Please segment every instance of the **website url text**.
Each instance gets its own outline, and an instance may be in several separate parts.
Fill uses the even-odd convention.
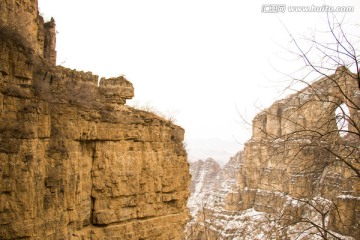
[[[261,7],[261,12],[266,13],[285,13],[286,11],[291,12],[354,12],[354,6],[334,6],[324,5],[318,6],[314,5],[308,6],[286,6],[286,4],[263,4]]]

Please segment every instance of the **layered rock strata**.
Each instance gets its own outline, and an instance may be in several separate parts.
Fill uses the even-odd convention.
[[[360,90],[357,85],[357,76],[341,66],[335,73],[319,80],[300,91],[283,100],[277,101],[270,107],[259,113],[253,121],[253,134],[251,140],[246,143],[244,151],[244,160],[240,167],[239,178],[239,191],[228,196],[228,200],[233,209],[242,210],[253,209],[260,212],[273,214],[281,216],[277,222],[296,225],[296,220],[313,219],[308,221],[321,225],[321,218],[326,219],[326,224],[319,231],[334,231],[344,235],[356,237],[360,236],[360,191],[359,158]],[[341,113],[336,113],[339,108]]]
[[[344,67],[339,67],[335,73],[310,84],[304,89],[282,100],[276,102],[271,106],[258,114],[253,121],[253,134],[251,139],[246,143],[241,161],[237,161],[231,176],[237,180],[226,187],[213,184],[204,188],[207,194],[199,195],[214,199],[221,190],[228,193],[220,199],[220,204],[214,201],[202,207],[189,225],[187,239],[331,239],[358,240],[360,225],[360,174],[359,153],[360,99],[360,90],[357,85],[357,76]],[[216,182],[221,181],[220,175],[212,174]],[[198,184],[205,178],[197,177],[194,182]],[[205,165],[205,161],[194,166]]]
[[[184,227],[189,217],[186,203],[189,193],[190,178],[186,152],[183,145],[184,129],[152,113],[134,109],[125,105],[126,101],[134,96],[133,85],[123,77],[102,79],[95,75],[55,66],[56,57],[55,44],[55,25],[54,20],[46,24],[38,14],[37,1],[23,0],[25,1],[9,0],[0,2],[0,211],[0,239],[182,239]]]
[[[209,158],[204,161],[200,160],[190,163],[191,182],[190,189],[190,197],[188,202],[188,206],[191,211],[193,216],[195,216],[197,211],[204,207],[207,208],[219,207],[220,206],[225,207],[227,195],[234,192],[238,189],[237,182],[239,170],[242,161],[243,153],[241,150],[235,156],[231,157],[227,164],[222,169],[220,166],[213,158]]]
[[[204,161],[200,160],[190,163],[190,171],[192,178],[190,188],[190,197],[188,201],[188,207],[191,211],[192,219],[187,225],[186,230],[186,235],[187,239],[204,239],[204,228],[215,229],[216,227],[215,223],[225,211],[225,208],[231,208],[231,206],[227,206],[228,203],[227,198],[230,193],[235,193],[238,189],[237,180],[238,178],[239,168],[242,162],[243,152],[239,151],[235,156],[231,157],[227,164],[222,169],[214,159],[209,158]],[[214,231],[222,231],[220,228]]]

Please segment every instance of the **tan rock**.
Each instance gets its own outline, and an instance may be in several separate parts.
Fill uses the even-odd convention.
[[[56,60],[55,43],[55,24],[53,20],[45,25],[38,15],[36,1],[21,1],[12,0],[0,2],[0,172],[0,239],[24,238],[29,239],[182,239],[184,227],[189,217],[186,203],[189,193],[190,178],[186,152],[183,145],[184,129],[152,113],[134,109],[125,105],[126,100],[133,97],[133,85],[123,77],[101,80],[98,87],[98,76],[91,74],[54,66]],[[17,14],[24,21],[14,21]]]
[[[339,212],[333,211],[335,221],[330,227],[345,235],[359,236],[359,232],[353,229],[359,229],[359,220],[356,206],[360,205],[359,191],[360,181],[359,177],[342,159],[349,161],[358,170],[359,166],[355,160],[359,153],[359,145],[358,130],[360,115],[359,109],[360,95],[354,75],[344,68],[340,68],[328,78],[321,79],[301,91],[275,103],[257,115],[253,121],[253,137],[246,143],[244,151],[244,160],[241,166],[239,176],[239,193],[232,193],[228,195],[227,200],[234,210],[233,202],[238,201],[238,210],[253,208],[257,211],[268,213],[281,213],[287,203],[288,199],[311,199],[321,197],[331,202],[339,208]],[[343,103],[349,106],[352,124],[349,124],[349,132],[353,132],[342,138],[338,132],[335,116],[335,109]],[[341,221],[346,217],[347,221]]]
[[[339,67],[333,75],[321,79],[304,89],[282,100],[276,102],[271,106],[258,114],[253,121],[253,136],[246,144],[241,159],[231,169],[236,169],[237,174],[228,174],[233,178],[237,178],[228,192],[225,187],[219,188],[214,184],[207,188],[203,198],[194,190],[204,189],[203,184],[193,185],[189,203],[195,202],[193,198],[195,194],[199,196],[196,200],[205,202],[186,228],[188,239],[256,239],[260,237],[265,239],[295,239],[302,238],[311,239],[320,232],[331,231],[358,239],[360,226],[359,212],[360,200],[359,158],[360,92],[357,85],[356,76],[343,67]],[[349,107],[349,130],[346,136],[339,134],[335,112],[343,103]],[[202,172],[203,162],[198,162],[190,168],[194,173],[193,184],[199,182],[197,178]],[[220,192],[227,192],[226,198],[214,198]]]

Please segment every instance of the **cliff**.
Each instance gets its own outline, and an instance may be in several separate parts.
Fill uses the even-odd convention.
[[[268,214],[267,219],[272,219],[273,226],[278,224],[279,228],[286,229],[275,234],[268,229],[266,234],[294,238],[300,234],[304,236],[313,234],[317,235],[330,236],[332,232],[357,238],[360,234],[360,191],[359,158],[360,90],[357,85],[357,76],[344,67],[339,67],[335,73],[310,84],[304,89],[282,100],[276,102],[270,107],[259,113],[253,120],[253,136],[246,144],[244,150],[244,159],[238,175],[239,191],[228,195],[228,203],[232,210],[242,211],[251,209],[260,213]]]
[[[22,1],[9,0],[0,2],[0,174],[1,178],[0,191],[0,239],[182,239],[184,227],[189,217],[186,203],[189,193],[190,178],[186,152],[183,145],[184,130],[168,121],[151,113],[134,109],[125,105],[126,101],[134,96],[133,85],[123,77],[100,79],[95,75],[55,66],[56,54],[55,22],[44,23],[43,19],[38,15],[37,1],[26,0]]]
[[[204,161],[200,160],[190,163],[190,172],[192,176],[190,191],[191,194],[187,205],[191,212],[192,220],[187,225],[185,234],[187,239],[202,239],[205,237],[209,238],[209,234],[205,234],[204,228],[214,231],[218,233],[223,231],[223,226],[215,224],[219,219],[226,214],[224,210],[227,206],[227,195],[230,193],[234,193],[238,188],[237,182],[239,170],[242,162],[243,153],[241,150],[227,162],[225,166],[222,169],[214,159],[209,158]],[[218,239],[216,233],[214,239]]]
[[[190,210],[192,215],[195,217],[198,211],[205,207],[209,207],[214,205],[214,194],[219,188],[220,180],[220,173],[221,169],[218,163],[212,158],[209,158],[204,161],[200,160],[190,163],[190,173],[192,177],[190,187],[190,197],[188,201],[188,207]]]
[[[189,208],[199,210],[187,227],[187,239],[337,239],[350,240],[359,239],[360,233],[360,166],[359,161],[360,131],[360,90],[357,85],[357,76],[344,67],[339,67],[335,73],[318,80],[292,95],[275,103],[254,117],[252,138],[245,144],[244,152],[234,157],[223,170],[218,172],[215,168],[204,167],[206,162],[193,163],[193,182],[197,186],[192,188],[192,194],[189,201]],[[195,206],[196,201],[191,199],[196,195],[202,205]],[[198,181],[207,178],[212,181]],[[228,167],[228,173],[223,172]],[[206,173],[211,174],[206,178]]]

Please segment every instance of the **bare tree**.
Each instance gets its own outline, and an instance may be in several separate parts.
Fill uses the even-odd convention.
[[[206,200],[202,199],[199,199],[200,203],[197,203],[201,206],[194,217],[193,221],[191,221],[187,227],[186,234],[187,232],[186,239],[194,239],[203,240],[218,239],[213,237],[214,234],[211,229],[213,225],[214,220],[213,213],[214,212],[213,207],[209,206],[210,205],[209,198],[206,198]]]
[[[292,78],[288,90],[297,85],[306,86],[301,90],[295,90],[294,94],[283,100],[278,101],[271,107],[265,110],[256,117],[253,123],[253,132],[259,137],[258,141],[265,146],[265,150],[268,155],[267,161],[278,167],[283,173],[281,177],[274,181],[288,181],[289,186],[286,190],[274,184],[269,179],[267,188],[273,191],[285,192],[292,203],[296,202],[295,206],[290,204],[275,214],[271,221],[275,221],[281,225],[283,233],[300,239],[305,235],[312,236],[316,239],[342,239],[336,232],[354,237],[360,235],[360,218],[357,213],[360,209],[360,104],[360,81],[359,56],[356,45],[359,42],[351,42],[349,35],[344,31],[342,21],[338,20],[336,16],[328,16],[327,24],[332,41],[321,42],[314,38],[307,38],[297,39],[288,31],[290,37],[295,47],[295,51],[290,51],[303,61],[304,68],[308,73],[301,78]],[[267,178],[265,170],[259,174],[259,178]],[[320,77],[315,81],[308,80],[315,75]],[[305,48],[303,42],[308,43]],[[352,39],[359,40],[358,36]]]
[[[256,231],[256,239],[344,239],[343,235],[355,237],[360,236],[360,170],[360,84],[359,55],[357,51],[357,42],[351,42],[342,24],[335,16],[328,16],[328,33],[333,41],[322,42],[314,38],[297,39],[288,31],[295,49],[291,52],[304,62],[302,70],[308,73],[300,78],[292,78],[288,88],[296,92],[285,99],[276,102],[269,108],[264,110],[256,116],[253,122],[253,139],[247,146],[247,151],[253,151],[256,156],[245,163],[243,181],[240,185],[247,187],[245,191],[252,192],[246,201],[255,201],[253,196],[263,194],[262,205],[254,207],[264,213],[257,216],[247,216],[245,212],[238,212],[239,217],[235,218],[244,223],[231,235],[237,239],[251,239]],[[216,223],[216,212],[209,211],[205,206],[201,214],[200,224],[197,228],[206,239],[226,239],[223,234],[214,236],[211,229]],[[229,224],[233,224],[234,218],[229,218]],[[302,90],[297,90],[300,83]],[[252,143],[255,148],[249,148]]]

